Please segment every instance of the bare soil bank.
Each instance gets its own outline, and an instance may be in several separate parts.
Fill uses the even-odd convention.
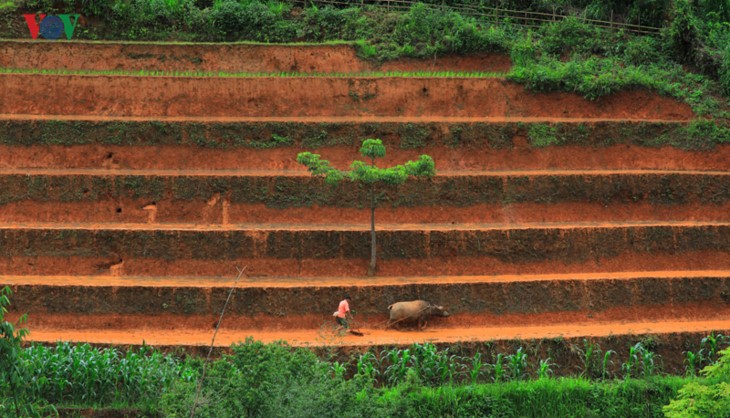
[[[136,209],[158,211],[158,202],[168,202],[169,211],[178,203],[182,213],[188,208],[198,213],[232,213],[232,205],[261,205],[273,209],[287,209],[323,207],[325,211],[343,208],[360,209],[370,207],[369,190],[357,184],[345,183],[333,186],[305,172],[208,172],[186,174],[175,171],[161,172],[70,171],[31,170],[17,174],[6,174],[0,170],[0,205],[17,202],[32,202],[87,203],[104,200],[115,200],[119,202],[117,213],[123,215],[122,201],[138,201]],[[383,186],[378,189],[379,208],[459,208],[463,210],[474,205],[489,205],[582,203],[603,205],[654,204],[659,208],[665,205],[692,205],[718,207],[730,202],[730,176],[722,172],[582,171],[544,171],[516,172],[445,172],[430,179],[415,179],[400,186]],[[246,222],[264,223],[263,219],[253,218]]]
[[[351,295],[360,323],[370,327],[387,319],[388,306],[397,301],[423,299],[445,306],[454,317],[443,320],[443,326],[465,326],[515,326],[522,320],[533,325],[567,322],[581,318],[585,321],[666,319],[674,317],[703,318],[720,318],[730,312],[730,276],[708,273],[707,277],[641,277],[630,279],[590,279],[488,282],[460,283],[449,277],[435,278],[429,283],[371,286],[348,285],[344,279],[340,286],[318,286],[317,280],[301,279],[301,285],[290,287],[242,286],[237,288],[227,308],[227,314],[240,317],[232,328],[316,328],[321,320],[329,318],[343,294]],[[205,329],[208,321],[221,311],[229,293],[230,285],[222,286],[214,282],[208,287],[158,287],[153,280],[128,278],[128,286],[104,285],[106,278],[100,276],[93,286],[69,285],[12,285],[15,310],[37,314],[59,327],[67,315],[80,315],[69,323],[76,327],[99,327],[93,316],[98,314],[113,328],[132,328],[144,326],[144,315],[171,316],[156,328],[199,327]],[[124,315],[119,321],[113,322],[116,315]]]
[[[346,167],[354,160],[360,158],[354,145],[350,146],[319,148],[291,147],[255,150],[248,148],[215,149],[192,146],[126,146],[93,144],[69,146],[53,145],[7,146],[0,145],[0,168],[63,168],[205,170],[253,169],[270,170],[303,170],[302,166],[296,162],[297,153],[308,150],[318,153],[338,167]],[[718,146],[710,151],[686,151],[666,146],[659,148],[625,144],[602,147],[578,145],[534,148],[524,143],[503,149],[474,146],[456,148],[439,146],[410,149],[388,148],[386,157],[381,164],[389,166],[418,158],[421,154],[433,155],[438,170],[549,170],[570,169],[591,170],[598,169],[727,170],[730,165],[730,145]]]
[[[248,224],[254,222],[281,224],[304,224],[319,225],[330,224],[334,219],[341,223],[368,225],[370,221],[370,209],[363,208],[327,207],[314,205],[309,207],[272,208],[262,204],[239,204],[227,202],[224,196],[213,194],[208,200],[188,201],[165,199],[158,200],[121,198],[71,202],[55,201],[20,201],[0,205],[0,219],[5,222],[130,223],[194,223],[204,225]],[[636,221],[669,221],[680,219],[695,221],[730,221],[730,202],[715,204],[703,204],[696,202],[663,205],[643,202],[633,203],[614,202],[610,204],[579,202],[475,204],[467,207],[439,206],[397,207],[380,207],[376,212],[377,224],[390,224],[402,222],[455,224],[480,222],[509,224],[517,227],[536,222],[607,222]]]
[[[447,56],[424,60],[400,60],[381,64],[363,60],[357,57],[354,47],[347,45],[266,45],[244,44],[199,44],[131,43],[53,42],[1,41],[0,46],[0,67],[28,69],[109,70],[136,70],[228,72],[251,72],[352,73],[371,71],[457,71],[508,72],[512,64],[508,56],[495,54],[484,54],[465,56]]]
[[[86,256],[60,255],[35,255],[0,258],[0,267],[6,274],[29,275],[102,275],[115,274],[135,276],[179,276],[184,275],[229,277],[235,270],[234,266],[248,266],[247,270],[253,277],[281,276],[292,277],[309,277],[338,276],[344,278],[366,275],[369,259],[316,259],[310,258],[294,259],[261,257],[220,260],[153,258],[123,258],[119,254],[96,254],[95,248],[82,249]],[[640,251],[628,251],[618,252],[612,257],[591,255],[592,248],[583,248],[581,257],[574,259],[567,258],[513,262],[506,259],[509,255],[497,254],[490,256],[459,256],[379,260],[377,274],[386,276],[475,275],[494,274],[530,274],[678,270],[730,270],[730,261],[727,250],[690,251],[663,253]],[[368,247],[362,247],[360,252],[365,253]],[[68,246],[75,245],[74,241],[69,241]]]
[[[301,117],[322,116],[441,116],[507,117],[604,118],[687,120],[694,116],[688,105],[642,90],[619,93],[596,101],[589,101],[571,93],[533,94],[518,85],[496,78],[312,78],[212,78],[50,75],[4,74],[0,76],[0,107],[4,113],[38,115],[159,116],[205,116],[209,117],[244,116],[268,117],[283,116]]]

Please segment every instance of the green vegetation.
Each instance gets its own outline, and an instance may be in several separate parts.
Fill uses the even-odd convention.
[[[231,346],[230,354],[224,354],[210,365],[197,413],[200,417],[241,416],[296,416],[299,410],[318,415],[379,416],[594,416],[618,417],[633,416],[660,417],[663,409],[671,417],[689,408],[700,416],[724,416],[727,397],[723,395],[730,377],[730,350],[725,350],[717,363],[705,369],[701,378],[668,376],[655,373],[638,378],[624,371],[633,351],[616,354],[624,361],[622,372],[596,380],[579,377],[549,377],[552,364],[548,358],[540,359],[521,347],[510,353],[478,349],[470,356],[426,343],[367,352],[342,360],[323,354],[323,359],[307,349],[290,347],[283,343],[265,344],[250,340]],[[68,408],[132,408],[144,414],[177,417],[188,416],[203,363],[201,358],[165,355],[145,347],[121,352],[115,349],[58,343],[55,347],[33,346],[19,350],[19,356],[12,362],[18,371],[34,376],[28,380],[24,404],[27,416],[46,416],[50,405],[61,410]],[[0,386],[0,405],[7,405],[11,392],[6,384]],[[719,415],[707,415],[706,411],[718,411]]]
[[[730,417],[730,348],[727,348],[719,353],[721,357],[718,361],[707,366],[702,370],[702,375],[706,378],[702,380],[694,380],[690,381],[678,391],[678,396],[662,409],[667,418],[693,417]]]
[[[615,357],[627,360],[619,367],[604,368],[601,380],[550,377],[554,365],[549,358],[538,358],[538,352],[519,347],[512,353],[497,352],[490,344],[474,348],[471,354],[460,353],[457,347],[441,349],[430,343],[365,352],[344,360],[325,355],[324,360],[305,348],[292,348],[283,343],[264,344],[250,340],[231,346],[231,351],[212,363],[197,411],[199,416],[294,416],[298,410],[318,415],[398,416],[463,416],[484,415],[507,416],[661,416],[662,407],[669,416],[680,416],[688,410],[699,416],[726,416],[730,357],[729,341],[722,335],[712,333],[702,340],[699,351],[717,354],[703,372],[703,378],[662,376],[658,356],[651,349],[655,343],[650,337],[630,346],[626,358],[622,352]],[[4,319],[8,311],[10,290],[6,288],[0,292],[0,374],[0,413],[17,416],[48,416],[67,408],[132,409],[144,414],[177,417],[187,416],[193,401],[197,381],[203,369],[202,358],[165,355],[148,347],[120,351],[114,348],[96,348],[59,342],[54,348],[35,345],[22,349],[25,332]],[[577,353],[584,363],[581,376],[590,376],[590,359],[602,351],[597,344],[584,340],[583,347],[564,351]]]
[[[594,99],[625,89],[647,88],[687,102],[699,116],[727,117],[727,97],[730,93],[730,29],[727,3],[722,1],[654,0],[629,1],[619,5],[614,2],[561,2],[549,5],[544,2],[506,2],[516,9],[565,13],[576,17],[543,24],[536,28],[521,27],[508,18],[496,18],[489,14],[479,17],[463,15],[464,10],[420,2],[407,10],[394,10],[366,5],[341,8],[312,4],[303,8],[287,2],[248,0],[218,0],[201,5],[193,0],[155,1],[140,0],[96,2],[79,0],[66,2],[61,11],[76,11],[97,17],[101,22],[93,27],[77,29],[77,39],[165,40],[184,41],[246,41],[286,43],[353,41],[362,57],[380,61],[403,57],[426,58],[453,53],[497,52],[510,54],[514,65],[507,77],[536,91],[572,91]],[[640,36],[590,25],[583,17],[651,25],[663,28],[658,35]],[[50,12],[58,4],[45,0],[19,2],[22,10]],[[26,28],[0,28],[0,36],[25,37]],[[506,6],[504,1],[474,4],[475,8],[492,5]]]
[[[667,146],[690,150],[712,150],[716,145],[730,143],[730,127],[711,120],[696,120],[689,123],[628,122],[564,123],[374,123],[303,123],[299,122],[217,123],[134,122],[120,121],[114,122],[5,120],[0,122],[0,144],[12,146],[55,145],[63,146],[93,144],[133,146],[183,145],[214,149],[229,149],[242,148],[265,149],[287,147],[314,149],[330,146],[350,146],[358,144],[361,138],[376,135],[389,138],[385,145],[407,149],[443,146],[468,149],[475,147],[498,149],[514,147],[514,138],[527,136],[532,147],[560,145],[576,145],[604,147],[622,144],[654,147]]]
[[[27,415],[35,412],[36,408],[32,406],[28,392],[29,370],[20,366],[20,358],[23,353],[21,346],[23,339],[28,333],[27,329],[17,327],[28,319],[25,315],[21,317],[17,324],[5,320],[10,302],[9,298],[12,294],[10,288],[5,287],[0,290],[0,393],[4,396],[0,397],[0,412],[4,416],[14,415],[19,416]]]
[[[427,155],[421,155],[417,161],[409,161],[402,165],[386,168],[380,168],[376,166],[375,159],[385,157],[387,150],[380,139],[365,139],[360,149],[360,155],[370,159],[370,164],[357,160],[352,163],[349,171],[343,171],[335,168],[326,160],[322,160],[319,154],[305,152],[297,154],[297,162],[307,167],[309,171],[316,176],[323,177],[326,183],[334,185],[346,179],[366,186],[370,197],[371,221],[370,235],[371,255],[368,274],[372,276],[376,271],[376,250],[375,211],[379,199],[375,188],[404,184],[409,177],[433,177],[436,173],[433,159]]]
[[[51,69],[28,69],[0,68],[0,74],[33,74],[56,75],[113,75],[159,77],[212,77],[235,78],[254,78],[269,77],[284,78],[307,77],[334,78],[455,78],[491,78],[500,77],[505,74],[492,72],[460,71],[398,71],[380,72],[376,71],[352,73],[323,73],[313,72],[309,73],[291,72],[261,72],[257,73],[239,72],[234,73],[224,72],[182,71],[122,70],[81,70]]]
[[[714,173],[699,174],[665,173],[648,173],[640,175],[589,175],[577,173],[557,176],[552,175],[438,176],[431,179],[416,179],[401,185],[383,185],[377,192],[378,206],[395,208],[402,207],[465,207],[482,204],[553,203],[579,202],[608,204],[645,203],[654,205],[695,204],[722,204],[730,201],[730,190],[726,175]],[[98,202],[134,198],[141,204],[145,201],[173,200],[202,203],[217,193],[225,195],[230,193],[230,202],[234,204],[261,204],[267,207],[280,209],[325,206],[340,208],[361,208],[370,206],[369,195],[351,184],[328,185],[322,179],[298,176],[259,176],[219,175],[213,178],[202,176],[158,176],[110,175],[101,172],[88,175],[9,175],[0,177],[0,204],[15,202]]]

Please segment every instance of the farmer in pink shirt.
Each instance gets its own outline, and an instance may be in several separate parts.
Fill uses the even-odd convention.
[[[333,315],[336,319],[337,325],[336,330],[349,330],[349,325],[346,319],[352,319],[352,317],[349,305],[351,298],[349,295],[345,295],[344,299],[339,303],[338,309]]]

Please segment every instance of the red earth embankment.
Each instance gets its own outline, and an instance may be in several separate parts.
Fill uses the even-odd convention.
[[[346,292],[355,299],[360,323],[373,325],[386,319],[389,305],[400,300],[424,299],[444,306],[456,317],[442,320],[444,327],[453,321],[459,324],[475,326],[519,324],[521,314],[532,319],[531,323],[567,322],[578,317],[592,321],[653,319],[675,317],[721,318],[730,310],[730,276],[727,271],[636,272],[623,273],[559,274],[500,276],[433,277],[410,280],[406,277],[359,277],[339,278],[250,278],[238,283],[227,308],[227,313],[239,318],[233,328],[257,328],[260,324],[290,328],[311,328],[330,315],[332,302]],[[94,327],[93,314],[112,322],[116,314],[129,316],[128,328],[143,322],[143,315],[182,316],[187,326],[204,324],[223,308],[233,280],[195,280],[189,277],[72,276],[49,277],[27,276],[5,276],[6,283],[13,288],[15,301],[56,326],[63,322],[48,316],[82,314],[75,326],[82,328]],[[181,325],[166,321],[172,329]]]
[[[382,164],[391,165],[418,158],[422,154],[434,156],[437,170],[593,170],[597,169],[696,170],[726,170],[730,165],[730,145],[718,146],[711,151],[687,151],[667,146],[659,148],[625,144],[601,147],[581,146],[577,145],[536,148],[530,146],[522,139],[510,147],[498,149],[475,146],[459,147],[431,146],[415,149],[388,148]],[[295,146],[269,149],[236,148],[215,149],[184,145],[157,146],[153,145],[129,146],[93,144],[68,146],[54,145],[0,145],[0,168],[28,168],[73,169],[77,168],[187,170],[234,170],[243,167],[264,170],[302,170],[303,166],[296,162],[297,153],[307,149]],[[360,158],[355,145],[309,149],[340,167],[346,167],[355,159]]]
[[[0,109],[6,114],[128,116],[151,117],[161,116],[260,117],[293,116],[299,117],[332,116],[368,117],[373,116],[419,116],[508,117],[603,118],[607,117],[636,119],[689,120],[693,115],[688,105],[642,90],[620,93],[594,101],[589,101],[571,93],[533,94],[516,84],[497,78],[332,78],[325,77],[295,78],[280,77],[238,78],[151,77],[3,74],[0,78]]]
[[[98,42],[63,42],[11,41],[0,41],[0,67],[24,69],[111,70],[190,71],[219,72],[246,72],[353,73],[369,71],[453,71],[506,72],[511,68],[509,56],[494,54],[484,54],[465,56],[444,56],[426,60],[401,60],[379,64],[363,60],[357,57],[354,47],[347,45],[306,45],[214,44],[132,43]]]
[[[363,274],[369,257],[367,225],[265,225],[257,224],[226,226],[123,224],[99,225],[19,224],[5,225],[0,236],[5,252],[0,261],[0,268],[8,274],[86,275],[105,274],[116,271],[126,275],[163,276],[177,275],[226,276],[234,264],[249,266],[248,273],[253,276],[349,276]],[[730,236],[727,223],[656,222],[629,222],[618,224],[604,223],[590,224],[473,225],[407,224],[379,226],[379,275],[477,275],[489,272],[496,274],[594,272],[657,270],[729,269]]]

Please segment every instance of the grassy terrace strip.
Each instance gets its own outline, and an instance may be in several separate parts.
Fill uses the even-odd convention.
[[[648,203],[656,205],[696,204],[719,205],[730,201],[730,176],[724,174],[680,173],[665,174],[646,172],[624,174],[616,171],[598,174],[587,172],[552,174],[548,172],[530,175],[490,173],[475,175],[436,176],[432,179],[420,179],[398,186],[383,187],[377,197],[381,207],[464,207],[481,204],[588,202],[593,203]],[[57,202],[90,202],[111,199],[135,199],[141,201],[206,201],[216,194],[226,195],[232,204],[259,204],[278,209],[324,206],[347,208],[369,207],[368,195],[363,187],[351,184],[329,185],[319,178],[297,175],[246,176],[230,175],[201,176],[173,173],[169,176],[105,175],[102,170],[98,175],[33,175],[20,174],[0,176],[0,205],[20,201]]]
[[[0,68],[0,74],[31,74],[54,75],[88,75],[150,77],[196,77],[200,78],[219,77],[248,78],[278,77],[285,78],[319,77],[342,78],[383,78],[387,77],[406,78],[416,77],[425,78],[497,78],[504,77],[506,73],[488,72],[433,71],[404,71],[341,73],[336,72],[330,73],[308,72],[259,72],[255,73],[241,72],[217,72],[195,71],[161,71],[139,70],[78,70],[56,69],[28,69]]]
[[[516,315],[530,315],[529,326],[536,327],[570,321],[564,312],[572,312],[572,319],[604,321],[614,319],[620,309],[620,320],[650,321],[665,318],[675,319],[686,314],[697,320],[710,318],[725,319],[730,299],[730,275],[721,273],[696,274],[690,271],[686,276],[667,277],[661,274],[639,273],[636,278],[615,278],[610,274],[595,274],[598,278],[583,280],[579,278],[562,280],[518,281],[511,280],[464,283],[455,282],[450,278],[432,277],[429,283],[377,284],[378,279],[371,278],[375,283],[366,287],[351,285],[346,278],[336,285],[320,287],[316,279],[308,279],[297,286],[279,287],[269,285],[274,279],[257,279],[238,287],[227,308],[227,314],[245,316],[226,327],[240,329],[256,329],[256,315],[277,316],[280,328],[311,328],[313,320],[318,322],[320,314],[328,312],[332,301],[345,293],[362,302],[357,304],[358,324],[373,328],[386,317],[388,305],[395,301],[416,298],[432,301],[447,307],[457,325],[447,320],[436,322],[437,326],[469,326],[506,327],[524,325],[527,319]],[[118,277],[123,284],[107,285],[109,276],[68,277],[70,284],[56,285],[41,277],[14,276],[0,281],[0,285],[10,285],[14,294],[14,303],[26,313],[54,315],[67,314],[112,315],[118,314],[163,315],[200,315],[176,326],[187,327],[209,323],[206,316],[220,312],[227,298],[232,281],[196,277],[196,285],[159,286],[170,281],[156,277]],[[314,314],[314,319],[300,317]]]
[[[133,230],[124,225],[101,230],[96,226],[51,227],[14,225],[10,228],[0,228],[0,244],[4,250],[3,258],[23,257],[92,258],[225,261],[245,259],[334,260],[368,259],[369,255],[369,232],[361,226],[348,230],[341,226],[334,228],[286,229],[273,226],[252,229],[232,228],[187,229],[179,227],[156,228],[145,225]],[[576,263],[620,257],[623,253],[680,255],[700,251],[730,252],[730,223],[683,223],[625,223],[608,226],[597,224],[570,224],[538,225],[528,228],[508,228],[502,225],[460,227],[454,230],[452,225],[430,226],[428,230],[399,229],[378,230],[379,257],[384,260],[433,259],[456,257],[491,257],[505,263],[521,263],[560,260],[566,263]]]
[[[96,144],[134,146],[184,145],[215,149],[245,148],[264,149],[289,147],[311,149],[330,146],[352,146],[367,137],[380,137],[386,145],[407,149],[414,149],[432,146],[463,147],[486,147],[494,149],[512,148],[516,137],[527,137],[531,145],[536,148],[563,145],[577,145],[604,147],[620,144],[631,144],[656,147],[667,145],[688,150],[709,150],[720,144],[730,144],[730,128],[712,121],[698,120],[689,123],[677,122],[601,122],[579,123],[434,123],[349,122],[335,123],[269,122],[203,123],[185,122],[136,121],[0,120],[0,144],[14,146],[47,145],[89,145]]]

